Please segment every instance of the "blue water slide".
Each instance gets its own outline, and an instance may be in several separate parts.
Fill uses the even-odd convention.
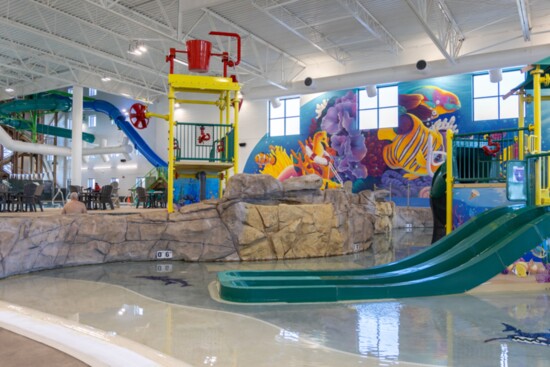
[[[89,109],[106,114],[114,121],[118,128],[122,130],[134,145],[137,150],[141,152],[148,161],[155,167],[167,167],[167,163],[156,154],[147,144],[127,120],[118,108],[108,102],[100,100],[94,100],[92,101],[84,101],[84,109]]]

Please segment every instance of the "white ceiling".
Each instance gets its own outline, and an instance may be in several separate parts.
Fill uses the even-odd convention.
[[[261,98],[415,79],[531,63],[550,55],[550,0],[229,0],[0,0],[0,100],[72,85],[79,85],[153,101],[166,95],[168,66],[165,60],[170,48],[185,50],[185,40],[202,39],[212,41],[215,54],[227,51],[236,58],[235,43],[228,38],[207,35],[212,30],[241,34],[242,40],[242,63],[229,73],[237,75],[246,98]],[[132,40],[141,40],[148,48],[148,52],[138,57],[127,52]],[[221,58],[212,58],[210,73],[220,75],[222,68]],[[428,70],[419,73],[414,66],[421,59],[428,61]],[[314,78],[317,89],[307,89],[302,81],[307,77]],[[184,66],[176,64],[176,73],[188,73]],[[14,88],[15,92],[7,93],[6,87]],[[108,82],[101,81],[106,76],[112,79]],[[185,53],[177,56],[185,61]]]

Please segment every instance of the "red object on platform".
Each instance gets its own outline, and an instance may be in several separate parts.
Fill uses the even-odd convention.
[[[186,42],[188,59],[188,67],[189,71],[194,72],[201,73],[205,73],[209,71],[209,64],[211,53],[212,46],[211,42],[204,40],[190,40]]]

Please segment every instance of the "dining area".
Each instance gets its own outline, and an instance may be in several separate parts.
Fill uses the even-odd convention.
[[[44,185],[40,182],[18,180],[16,181],[11,181],[3,180],[0,183],[0,212],[37,212],[38,208],[42,213],[44,209],[42,202],[42,196],[44,189]]]
[[[136,208],[140,208],[140,204],[143,209],[149,208],[166,208],[166,190],[158,189],[150,189],[148,190],[142,187],[135,187],[135,198]]]
[[[105,210],[109,209],[114,210],[115,206],[115,202],[118,202],[118,193],[117,195],[118,187],[115,191],[114,185],[116,182],[103,186],[95,185],[95,187],[89,187],[85,188],[81,186],[71,185],[69,187],[69,194],[74,192],[78,194],[78,199],[85,204],[87,210]]]

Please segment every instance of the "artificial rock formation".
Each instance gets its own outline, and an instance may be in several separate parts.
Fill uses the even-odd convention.
[[[223,199],[206,201],[182,207],[175,213],[145,210],[138,214],[118,215],[107,212],[103,214],[64,216],[4,218],[0,223],[0,276],[4,276],[56,267],[120,261],[139,261],[156,259],[158,251],[172,251],[173,259],[189,261],[232,261],[289,259],[340,255],[366,250],[371,246],[373,234],[391,231],[394,204],[382,200],[388,193],[364,191],[356,195],[345,189],[321,190],[322,180],[315,175],[292,178],[282,183],[268,175],[238,174],[230,178]]]

